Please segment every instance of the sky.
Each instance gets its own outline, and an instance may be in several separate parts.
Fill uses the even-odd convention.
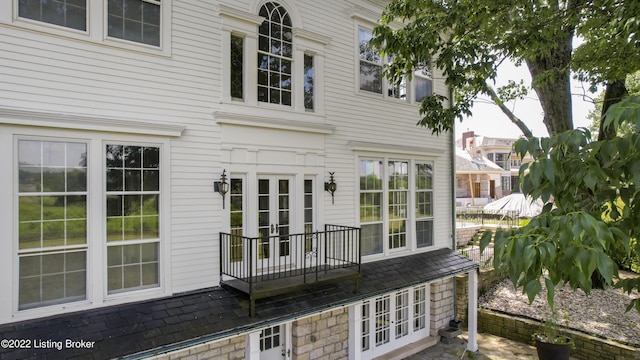
[[[476,135],[499,137],[516,138],[522,135],[520,129],[509,120],[496,105],[479,99],[475,101],[472,111],[474,116],[466,118],[461,122],[456,122],[456,139],[460,139],[463,132],[474,131]],[[526,99],[508,103],[507,105],[514,113],[518,117],[523,120],[532,131],[534,136],[549,136],[546,128],[542,121],[542,110],[535,93],[532,89]],[[588,126],[590,121],[586,119],[589,111],[593,109],[593,103],[586,101],[580,94],[584,94],[593,97],[588,91],[588,86],[581,83],[572,79],[572,93],[576,95],[572,96],[574,128]],[[530,86],[531,80],[528,70],[525,66],[517,67],[513,64],[504,62],[499,69],[499,74],[496,85],[501,86],[506,85],[509,79],[519,82],[522,78],[525,85]]]

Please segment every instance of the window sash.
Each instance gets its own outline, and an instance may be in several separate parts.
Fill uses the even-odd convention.
[[[107,204],[106,220],[107,266],[107,293],[111,294],[159,286],[160,258],[160,174],[160,147],[113,144],[105,144],[106,167],[105,171],[106,185],[105,199]]]
[[[51,24],[77,30],[83,31],[87,31],[87,4],[86,0],[55,0],[51,1],[41,0],[18,0],[18,16],[24,18]]]
[[[86,299],[87,283],[87,250],[88,246],[87,217],[87,165],[88,144],[84,142],[19,139],[17,143],[18,213],[18,306],[20,310],[76,301]]]
[[[230,94],[232,98],[243,99],[244,95],[243,93],[244,71],[244,38],[239,36],[231,35],[230,38]]]
[[[107,7],[107,36],[154,46],[160,46],[162,9],[160,1],[140,0],[108,0]]]

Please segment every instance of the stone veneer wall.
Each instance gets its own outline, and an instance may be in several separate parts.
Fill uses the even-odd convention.
[[[484,229],[483,226],[477,225],[478,226],[473,226],[456,228],[456,242],[458,247],[466,245],[472,241],[474,236],[480,231]]]
[[[175,360],[179,359],[190,360],[211,359],[230,360],[240,360],[245,359],[246,336],[241,335],[196,346],[155,357],[156,360]]]
[[[466,320],[468,316],[468,275],[466,274],[455,276],[456,290],[456,299],[458,319],[466,323]],[[488,269],[481,269],[478,278],[478,292],[479,296],[489,289],[493,285],[501,281],[505,278],[504,274],[499,273],[492,268]]]
[[[293,322],[292,327],[292,358],[298,360],[308,360],[312,359],[323,360],[346,359],[348,354],[349,320],[348,307],[338,309],[329,311]]]
[[[571,330],[568,330],[564,333],[571,338],[575,344],[571,351],[572,358],[587,360],[593,359],[606,360],[640,360],[640,349],[624,345]],[[532,344],[532,334],[538,331],[542,325],[541,323],[533,320],[520,318],[498,313],[488,310],[480,309],[478,315],[478,328],[479,332],[484,332],[507,338],[525,343]]]
[[[431,298],[430,307],[430,336],[437,336],[437,331],[448,326],[450,320],[454,319],[454,295],[453,297],[454,277],[437,281],[430,283]]]

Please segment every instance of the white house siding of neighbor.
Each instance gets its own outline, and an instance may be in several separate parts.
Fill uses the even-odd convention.
[[[366,45],[386,2],[379,0],[276,1],[68,0],[64,3],[41,0],[0,0],[0,166],[0,287],[0,338],[9,340],[0,351],[1,358],[181,358],[195,355],[205,358],[290,359],[331,358],[366,359],[404,355],[434,344],[454,317],[454,275],[470,275],[469,308],[476,309],[477,264],[454,252],[454,147],[452,134],[432,135],[430,130],[416,126],[420,99],[435,93],[449,95],[443,77],[434,69],[417,69],[412,79],[394,87],[380,76],[387,59]],[[469,312],[469,350],[477,351],[475,310]]]

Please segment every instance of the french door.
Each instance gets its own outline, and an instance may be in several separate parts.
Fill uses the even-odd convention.
[[[291,258],[292,246],[290,237],[292,201],[292,178],[288,176],[262,175],[258,177],[257,209],[258,213],[258,234],[259,238],[257,251],[258,267],[266,271],[281,270],[291,265]]]
[[[261,330],[260,335],[260,360],[276,360],[285,359],[285,335],[286,327],[283,325],[278,325]]]

